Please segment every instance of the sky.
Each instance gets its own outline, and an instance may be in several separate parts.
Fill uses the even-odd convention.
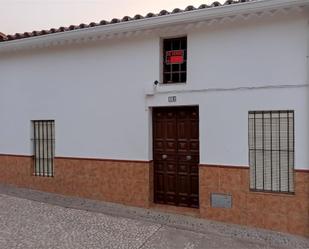
[[[110,20],[113,18],[121,18],[126,15],[131,16],[138,14],[144,15],[150,12],[158,13],[162,8],[170,11],[177,7],[183,9],[188,5],[192,5],[196,7],[204,3],[209,4],[215,0],[127,0],[0,0],[0,32],[7,34],[22,33],[28,31],[56,28],[63,26],[77,25],[81,23],[99,22],[101,20]]]

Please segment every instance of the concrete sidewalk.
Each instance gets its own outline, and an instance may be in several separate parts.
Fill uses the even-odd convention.
[[[278,249],[282,248],[309,248],[309,240],[305,238],[268,231],[249,228],[204,220],[178,215],[162,213],[155,211],[84,199],[64,196],[8,186],[0,184],[0,249],[19,248],[26,249],[45,248],[130,248],[182,248],[186,249],[211,248],[227,248],[231,249],[260,248]]]

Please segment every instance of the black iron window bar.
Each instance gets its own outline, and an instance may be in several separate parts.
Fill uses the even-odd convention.
[[[54,176],[54,162],[55,140],[55,131],[54,133],[55,127],[54,120],[36,120],[32,121],[33,127],[33,139],[34,161],[34,175],[39,176],[50,177]]]
[[[179,37],[181,38],[164,39],[163,42],[163,83],[182,83],[186,82],[187,76],[187,37]],[[184,59],[183,63],[179,64],[168,64],[166,60],[166,53],[167,51],[171,51],[174,50],[183,50],[184,54]]]
[[[294,126],[294,111],[253,111],[249,113],[249,154],[250,176],[250,189],[254,191],[259,191],[289,193],[294,193],[294,166],[295,160],[294,149],[295,145]]]

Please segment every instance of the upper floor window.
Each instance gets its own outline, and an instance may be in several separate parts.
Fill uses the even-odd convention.
[[[294,192],[294,120],[294,111],[254,111],[249,113],[249,153],[250,175],[250,189],[260,191],[283,192]]]
[[[180,38],[164,39],[163,42],[163,83],[181,83],[186,82],[187,76],[187,37],[178,37]]]
[[[45,176],[50,177],[54,175],[54,169],[55,135],[55,131],[54,133],[55,127],[54,120],[32,120],[33,128],[33,138],[34,160],[34,175],[39,176]]]

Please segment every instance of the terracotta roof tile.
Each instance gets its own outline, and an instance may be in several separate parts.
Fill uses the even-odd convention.
[[[212,7],[216,7],[221,6],[221,3],[217,1],[216,1],[212,3],[211,6]],[[225,4],[226,4],[226,3],[225,2]]]
[[[129,21],[134,19],[132,19],[132,18],[128,16],[124,16],[121,20],[123,22]]]
[[[26,32],[23,34],[25,38],[33,36],[32,35],[32,33],[30,32]]]
[[[84,23],[77,25],[71,25],[68,27],[61,27],[57,29],[53,28],[49,30],[36,31],[21,33],[17,33],[13,35],[9,35],[5,36],[4,34],[0,33],[0,42],[11,41],[11,40],[22,39],[35,36],[40,36],[55,33],[62,32],[79,29],[91,28],[93,27],[119,23],[124,22],[138,20],[146,18],[150,18],[158,16],[172,15],[177,13],[193,11],[199,9],[212,8],[222,6],[235,4],[249,2],[256,0],[228,0],[223,4],[217,1],[214,2],[210,5],[203,4],[196,8],[191,5],[188,6],[183,10],[176,8],[171,12],[169,12],[166,10],[161,10],[158,14],[150,13],[144,16],[138,14],[133,17],[126,16],[121,19],[113,18],[110,22],[103,20],[98,23],[92,22],[89,24],[84,24]]]
[[[166,10],[161,10],[159,14],[157,15],[160,16],[167,15],[171,13]]]
[[[69,30],[72,30],[77,29],[77,26],[73,25],[70,25],[69,28]]]
[[[157,16],[156,14],[150,12],[151,13],[149,13],[144,17],[149,18]]]
[[[178,8],[176,8],[172,11],[172,14],[177,13],[183,12],[182,11],[182,10]]]
[[[89,25],[83,23],[78,26],[78,27],[82,29],[85,28],[89,27],[87,26]]]
[[[142,15],[138,14],[136,15],[135,15],[133,19],[136,20],[143,19],[144,17]]]
[[[0,42],[5,40],[6,39],[6,35],[0,32]]]
[[[57,31],[57,29],[53,28],[52,27],[49,31],[51,32],[49,33],[56,33]]]
[[[185,10],[185,11],[189,11],[196,10],[196,8],[194,6],[190,5],[186,7]]]
[[[101,20],[99,24],[102,25],[107,25],[109,22],[105,20]]]
[[[117,23],[119,23],[121,21],[117,18],[113,18],[110,23],[112,24]]]

